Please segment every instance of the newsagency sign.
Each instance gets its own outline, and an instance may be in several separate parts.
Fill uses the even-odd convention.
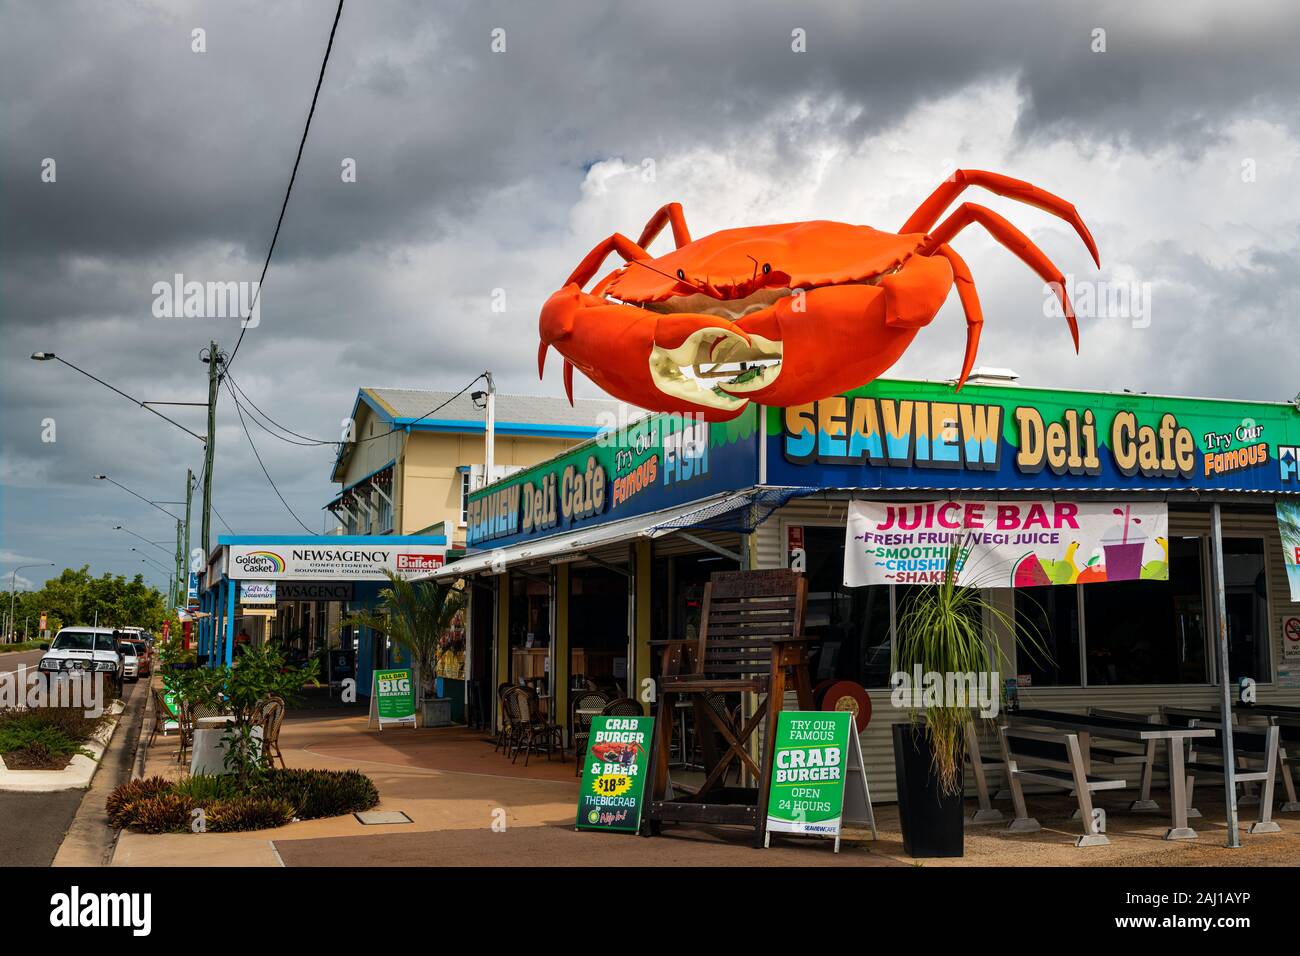
[[[445,561],[445,545],[385,544],[328,544],[323,537],[320,543],[299,544],[229,545],[226,573],[233,580],[298,580],[385,581],[385,569],[407,578],[442,567]]]

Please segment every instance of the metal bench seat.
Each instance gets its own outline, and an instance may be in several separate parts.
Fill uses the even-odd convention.
[[[1093,807],[1091,796],[1093,792],[1127,787],[1125,780],[1089,774],[1077,733],[1029,730],[999,725],[998,736],[1016,814],[1008,829],[1011,833],[1035,832],[1041,830],[1038,821],[1027,814],[1021,780],[1072,790],[1078,805],[1078,815],[1085,832],[1075,840],[1076,847],[1108,845],[1109,841],[1105,834],[1105,811]]]
[[[1249,829],[1251,834],[1280,832],[1280,827],[1271,817],[1279,749],[1279,728],[1271,725],[1261,733],[1232,730],[1233,756],[1263,762],[1259,769],[1235,769],[1234,780],[1240,784],[1259,783],[1263,785],[1259,799],[1260,817]],[[1197,775],[1223,777],[1224,764],[1201,760],[1194,755],[1185,765],[1187,784],[1187,801],[1190,815],[1193,802],[1195,779]],[[1222,755],[1222,748],[1218,738],[1196,743],[1196,751]]]

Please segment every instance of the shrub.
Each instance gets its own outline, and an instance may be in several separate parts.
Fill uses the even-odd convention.
[[[147,833],[188,832],[191,828],[191,813],[196,807],[204,810],[206,831],[229,832],[281,827],[296,818],[309,819],[341,815],[373,808],[380,799],[373,781],[359,772],[294,769],[267,770],[264,778],[251,789],[242,789],[235,775],[196,775],[174,781],[158,776],[123,784],[111,793],[105,806],[111,826],[119,829],[127,827]]]
[[[281,769],[268,772],[264,781],[258,788],[257,793],[284,799],[289,802],[300,819],[312,819],[335,816],[371,809],[379,802],[379,794],[373,782],[359,771],[336,771],[293,769]]]
[[[191,828],[191,814],[196,806],[188,796],[172,792],[163,792],[136,800],[126,805],[124,812],[129,818],[129,827],[145,833],[166,833],[189,832]]]
[[[215,802],[206,808],[206,827],[209,832],[234,832],[279,827],[291,822],[294,816],[294,808],[288,801],[272,797],[254,795],[235,797]]]
[[[231,775],[197,774],[172,782],[170,789],[174,792],[189,796],[198,806],[205,806],[214,802],[239,796],[237,780]]]
[[[106,809],[110,825],[118,829],[124,828],[132,822],[133,811],[130,806],[137,801],[169,792],[173,789],[173,783],[160,775],[148,778],[130,781],[116,788],[106,800]]]

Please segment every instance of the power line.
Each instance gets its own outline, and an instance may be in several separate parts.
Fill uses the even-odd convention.
[[[252,311],[256,306],[280,232],[305,146],[312,119],[315,111],[325,72],[344,4],[344,0],[339,0],[314,92],[295,160],[270,245],[268,249],[257,288],[254,294],[247,319],[251,317]],[[242,324],[236,345],[225,362],[227,370],[237,354],[248,327],[247,320]]]
[[[227,382],[227,388],[234,403],[242,427],[255,457],[268,482],[285,508],[298,524],[309,534],[318,534],[305,524],[295,513],[276,485],[260,456],[246,423],[242,407],[232,386]]]
[[[266,413],[256,405],[233,377],[227,370],[226,375],[238,394],[251,409],[250,418],[254,410],[264,420],[284,432],[303,441],[294,441],[277,434],[264,426],[260,426],[274,437],[292,444],[303,445],[338,445],[340,442],[317,439],[296,432],[281,424]],[[256,416],[253,421],[257,421]]]

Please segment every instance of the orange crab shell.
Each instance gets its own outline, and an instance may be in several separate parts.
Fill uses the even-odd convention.
[[[824,220],[729,229],[692,241],[680,204],[668,203],[650,218],[636,243],[617,232],[596,245],[544,305],[540,319],[539,375],[551,346],[563,354],[565,387],[572,401],[572,371],[578,367],[610,395],[650,410],[698,413],[711,420],[733,419],[752,401],[774,406],[801,405],[867,383],[892,366],[955,288],[967,322],[966,347],[958,389],[972,370],[984,319],[969,268],[948,242],[969,225],[980,225],[1049,284],[1059,300],[1078,351],[1078,329],[1063,274],[1029,238],[991,209],[967,201],[939,221],[949,205],[966,188],[979,187],[1044,210],[1071,224],[1099,266],[1096,243],[1074,206],[1028,182],[981,170],[956,170],[923,201],[896,233]],[[676,249],[654,258],[646,248],[670,224]],[[611,253],[626,260],[588,292],[583,290]]]
[[[802,288],[849,283],[893,270],[918,249],[925,235],[895,235],[869,227],[825,220],[725,229],[692,242],[652,260],[626,264],[601,282],[595,291],[629,303],[658,303],[692,290],[675,276],[680,268],[689,280],[704,280],[725,299],[744,298],[756,288],[784,286]],[[775,271],[765,276],[761,272],[763,264],[771,264]]]

